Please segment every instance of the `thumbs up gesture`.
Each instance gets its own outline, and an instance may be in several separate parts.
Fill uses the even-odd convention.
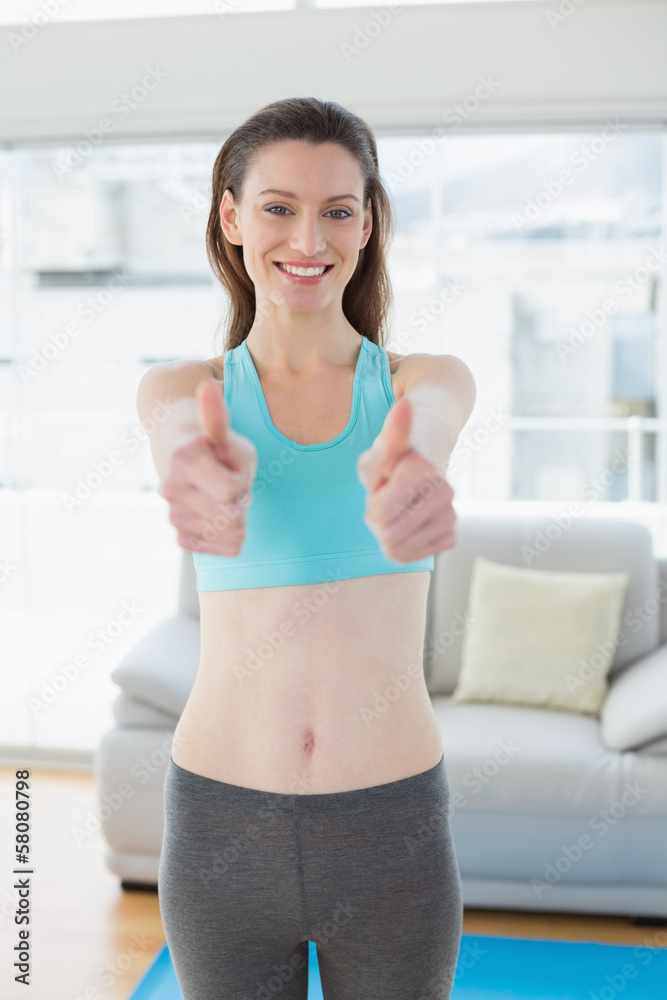
[[[386,416],[382,429],[371,446],[358,457],[356,469],[359,479],[368,491],[364,521],[377,538],[386,557],[401,563],[413,562],[452,547],[456,542],[454,527],[456,516],[452,503],[454,491],[436,465],[409,444],[413,418],[412,402],[403,395],[393,405]]]
[[[228,412],[219,387],[213,379],[205,379],[196,385],[195,396],[201,433],[189,436],[186,442],[171,452],[166,475],[160,493],[170,504],[170,521],[178,528],[178,543],[186,549],[220,555],[239,555],[245,536],[246,511],[252,498],[250,490],[257,468],[257,454],[254,442],[230,428]]]
[[[212,379],[205,379],[196,386],[196,398],[198,406],[198,418],[203,437],[208,443],[217,460],[227,469],[236,473],[253,471],[253,459],[256,459],[256,450],[253,443],[247,438],[233,431],[229,423],[229,414],[218,385]]]

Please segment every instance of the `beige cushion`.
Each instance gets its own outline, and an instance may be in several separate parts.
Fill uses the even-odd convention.
[[[467,623],[462,645],[462,664],[457,686],[452,696],[455,701],[502,702],[521,705],[543,706],[567,711],[598,715],[607,690],[607,673],[615,654],[624,597],[629,580],[628,573],[588,573],[551,571],[521,568],[478,557],[474,560],[467,611]]]

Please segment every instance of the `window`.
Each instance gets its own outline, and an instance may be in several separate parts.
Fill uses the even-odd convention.
[[[459,496],[480,501],[624,501],[657,504],[667,499],[666,403],[665,318],[660,315],[665,264],[662,181],[665,159],[663,135],[647,133],[617,134],[612,124],[594,134],[421,137],[383,140],[383,164],[397,207],[399,228],[391,260],[399,313],[392,349],[458,354],[475,374],[478,390],[477,406],[452,456],[448,471]]]
[[[3,420],[0,429],[0,614],[5,668],[0,676],[1,742],[91,749],[112,723],[110,670],[175,603],[181,555],[135,409],[136,387],[143,372],[158,361],[221,354],[218,326],[226,303],[206,260],[204,243],[216,142],[109,143],[62,171],[67,151],[55,146],[0,151],[0,382]],[[667,497],[665,356],[663,199],[664,137],[648,132],[618,134],[610,127],[593,134],[379,137],[381,169],[396,208],[396,233],[389,260],[396,301],[389,350],[456,354],[468,363],[479,387],[476,406],[451,459],[448,475],[460,500],[484,501],[636,502],[654,509]]]

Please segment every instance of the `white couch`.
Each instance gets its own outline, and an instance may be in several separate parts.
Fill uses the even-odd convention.
[[[667,559],[655,559],[648,529],[632,520],[582,518],[561,522],[549,514],[524,517],[511,511],[493,516],[457,513],[457,545],[437,556],[429,590],[424,661],[429,692],[442,733],[451,800],[451,821],[467,907],[619,914],[637,918],[667,918]],[[458,675],[472,564],[476,556],[522,567],[588,572],[628,571],[630,578],[620,625],[626,641],[618,646],[610,675],[610,687],[599,718],[546,709],[489,704],[454,703],[450,697]],[[125,885],[155,886],[163,827],[162,796],[164,776],[174,727],[194,682],[199,656],[199,609],[191,552],[183,551],[178,610],[146,635],[114,670],[113,679],[122,688],[114,703],[116,726],[104,735],[96,759],[100,815],[107,846],[107,863]]]

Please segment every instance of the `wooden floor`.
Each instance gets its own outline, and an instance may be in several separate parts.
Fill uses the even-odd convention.
[[[96,808],[95,784],[91,774],[32,769],[32,854],[33,879],[31,941],[33,951],[30,990],[14,982],[12,948],[18,943],[17,928],[13,921],[12,868],[14,769],[0,768],[0,857],[2,861],[0,899],[0,996],[5,1000],[125,1000],[165,940],[156,893],[122,892],[118,879],[107,868],[103,860],[104,842],[99,831],[78,844],[71,829],[84,823],[87,811]],[[656,927],[636,927],[624,918],[470,910],[464,916],[464,933],[476,933],[665,946],[667,932]]]

